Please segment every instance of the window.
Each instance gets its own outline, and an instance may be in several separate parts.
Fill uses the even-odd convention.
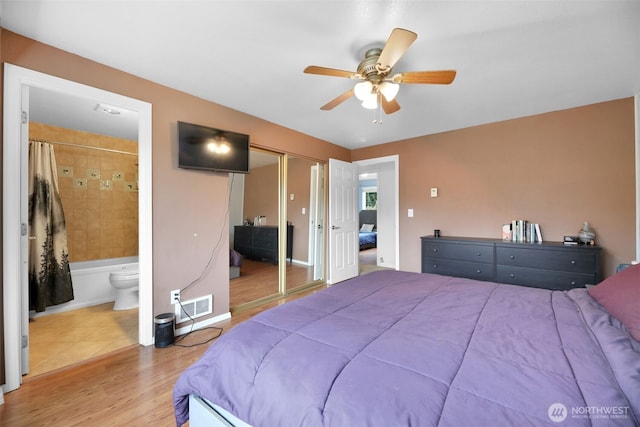
[[[377,209],[377,187],[363,187],[361,195],[362,197],[362,203],[363,209]]]

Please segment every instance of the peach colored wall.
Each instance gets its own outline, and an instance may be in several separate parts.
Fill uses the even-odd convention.
[[[138,156],[134,155],[53,144],[58,174],[58,185],[65,215],[69,258],[70,262],[133,256],[138,256],[138,194],[137,190]],[[59,142],[137,153],[138,149],[138,142],[31,122],[29,126],[30,138],[53,142]]]
[[[152,104],[153,212],[153,262],[154,314],[173,311],[167,297],[169,291],[186,285],[201,275],[222,229],[226,229],[226,214],[228,203],[228,174],[177,169],[177,120],[227,129],[249,134],[253,145],[281,152],[327,161],[331,157],[349,161],[350,151],[338,146],[149,81],[35,41],[2,29],[0,50],[2,61],[145,101]],[[214,316],[227,313],[229,308],[228,287],[228,243],[225,238],[222,246],[217,249],[214,261],[201,280],[183,294],[184,299],[214,293]]]
[[[317,163],[306,159],[296,158],[289,158],[288,163],[287,202],[287,221],[291,223],[294,228],[293,237],[293,259],[304,262],[308,261],[309,231],[309,211],[310,203],[311,167]],[[294,196],[294,200],[289,199],[292,193]],[[305,208],[305,214],[302,214],[302,208]]]
[[[245,217],[249,218],[250,222],[254,221],[255,216],[261,215],[266,216],[266,225],[278,226],[278,207],[279,183],[278,164],[273,164],[252,169],[250,173],[245,176],[245,182],[244,205],[243,210]]]
[[[485,125],[354,150],[352,161],[395,154],[399,154],[400,269],[420,272],[420,236],[432,234],[435,228],[441,229],[442,235],[501,238],[501,225],[516,218],[540,223],[544,240],[561,241],[564,235],[576,235],[584,221],[589,221],[597,234],[597,243],[603,247],[604,271],[607,276],[613,273],[618,264],[635,259],[635,218],[634,113],[633,98],[624,99]],[[438,198],[429,197],[431,187],[438,187]],[[408,208],[414,209],[414,218],[407,218]]]
[[[294,226],[293,239],[293,260],[308,261],[308,248],[310,188],[310,169],[316,162],[291,156],[288,161],[287,186],[287,210],[286,219]],[[252,169],[250,174],[245,176],[245,188],[243,212],[252,222],[256,215],[266,215],[266,225],[278,225],[278,165],[275,164]],[[302,207],[306,208],[306,214],[302,214]],[[294,200],[290,200],[290,194],[294,194]]]

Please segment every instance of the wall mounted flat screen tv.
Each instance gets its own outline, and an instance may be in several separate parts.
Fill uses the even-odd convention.
[[[206,170],[222,172],[243,173],[249,173],[249,150],[250,144],[249,135],[183,122],[178,122],[178,139],[179,151],[178,164],[179,168]]]

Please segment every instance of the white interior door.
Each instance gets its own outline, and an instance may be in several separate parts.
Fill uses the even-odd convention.
[[[358,250],[359,252],[358,239],[359,223],[357,203],[358,199],[358,165],[334,159],[329,159],[329,213],[328,230],[329,244],[328,253],[329,265],[328,284],[334,284],[359,275]]]

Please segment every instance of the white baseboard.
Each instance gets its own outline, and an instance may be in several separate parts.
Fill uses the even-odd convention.
[[[227,320],[231,318],[231,314],[232,313],[228,312],[223,314],[209,318],[193,324],[176,329],[174,333],[175,336],[183,335],[192,331],[194,331],[219,322]]]

